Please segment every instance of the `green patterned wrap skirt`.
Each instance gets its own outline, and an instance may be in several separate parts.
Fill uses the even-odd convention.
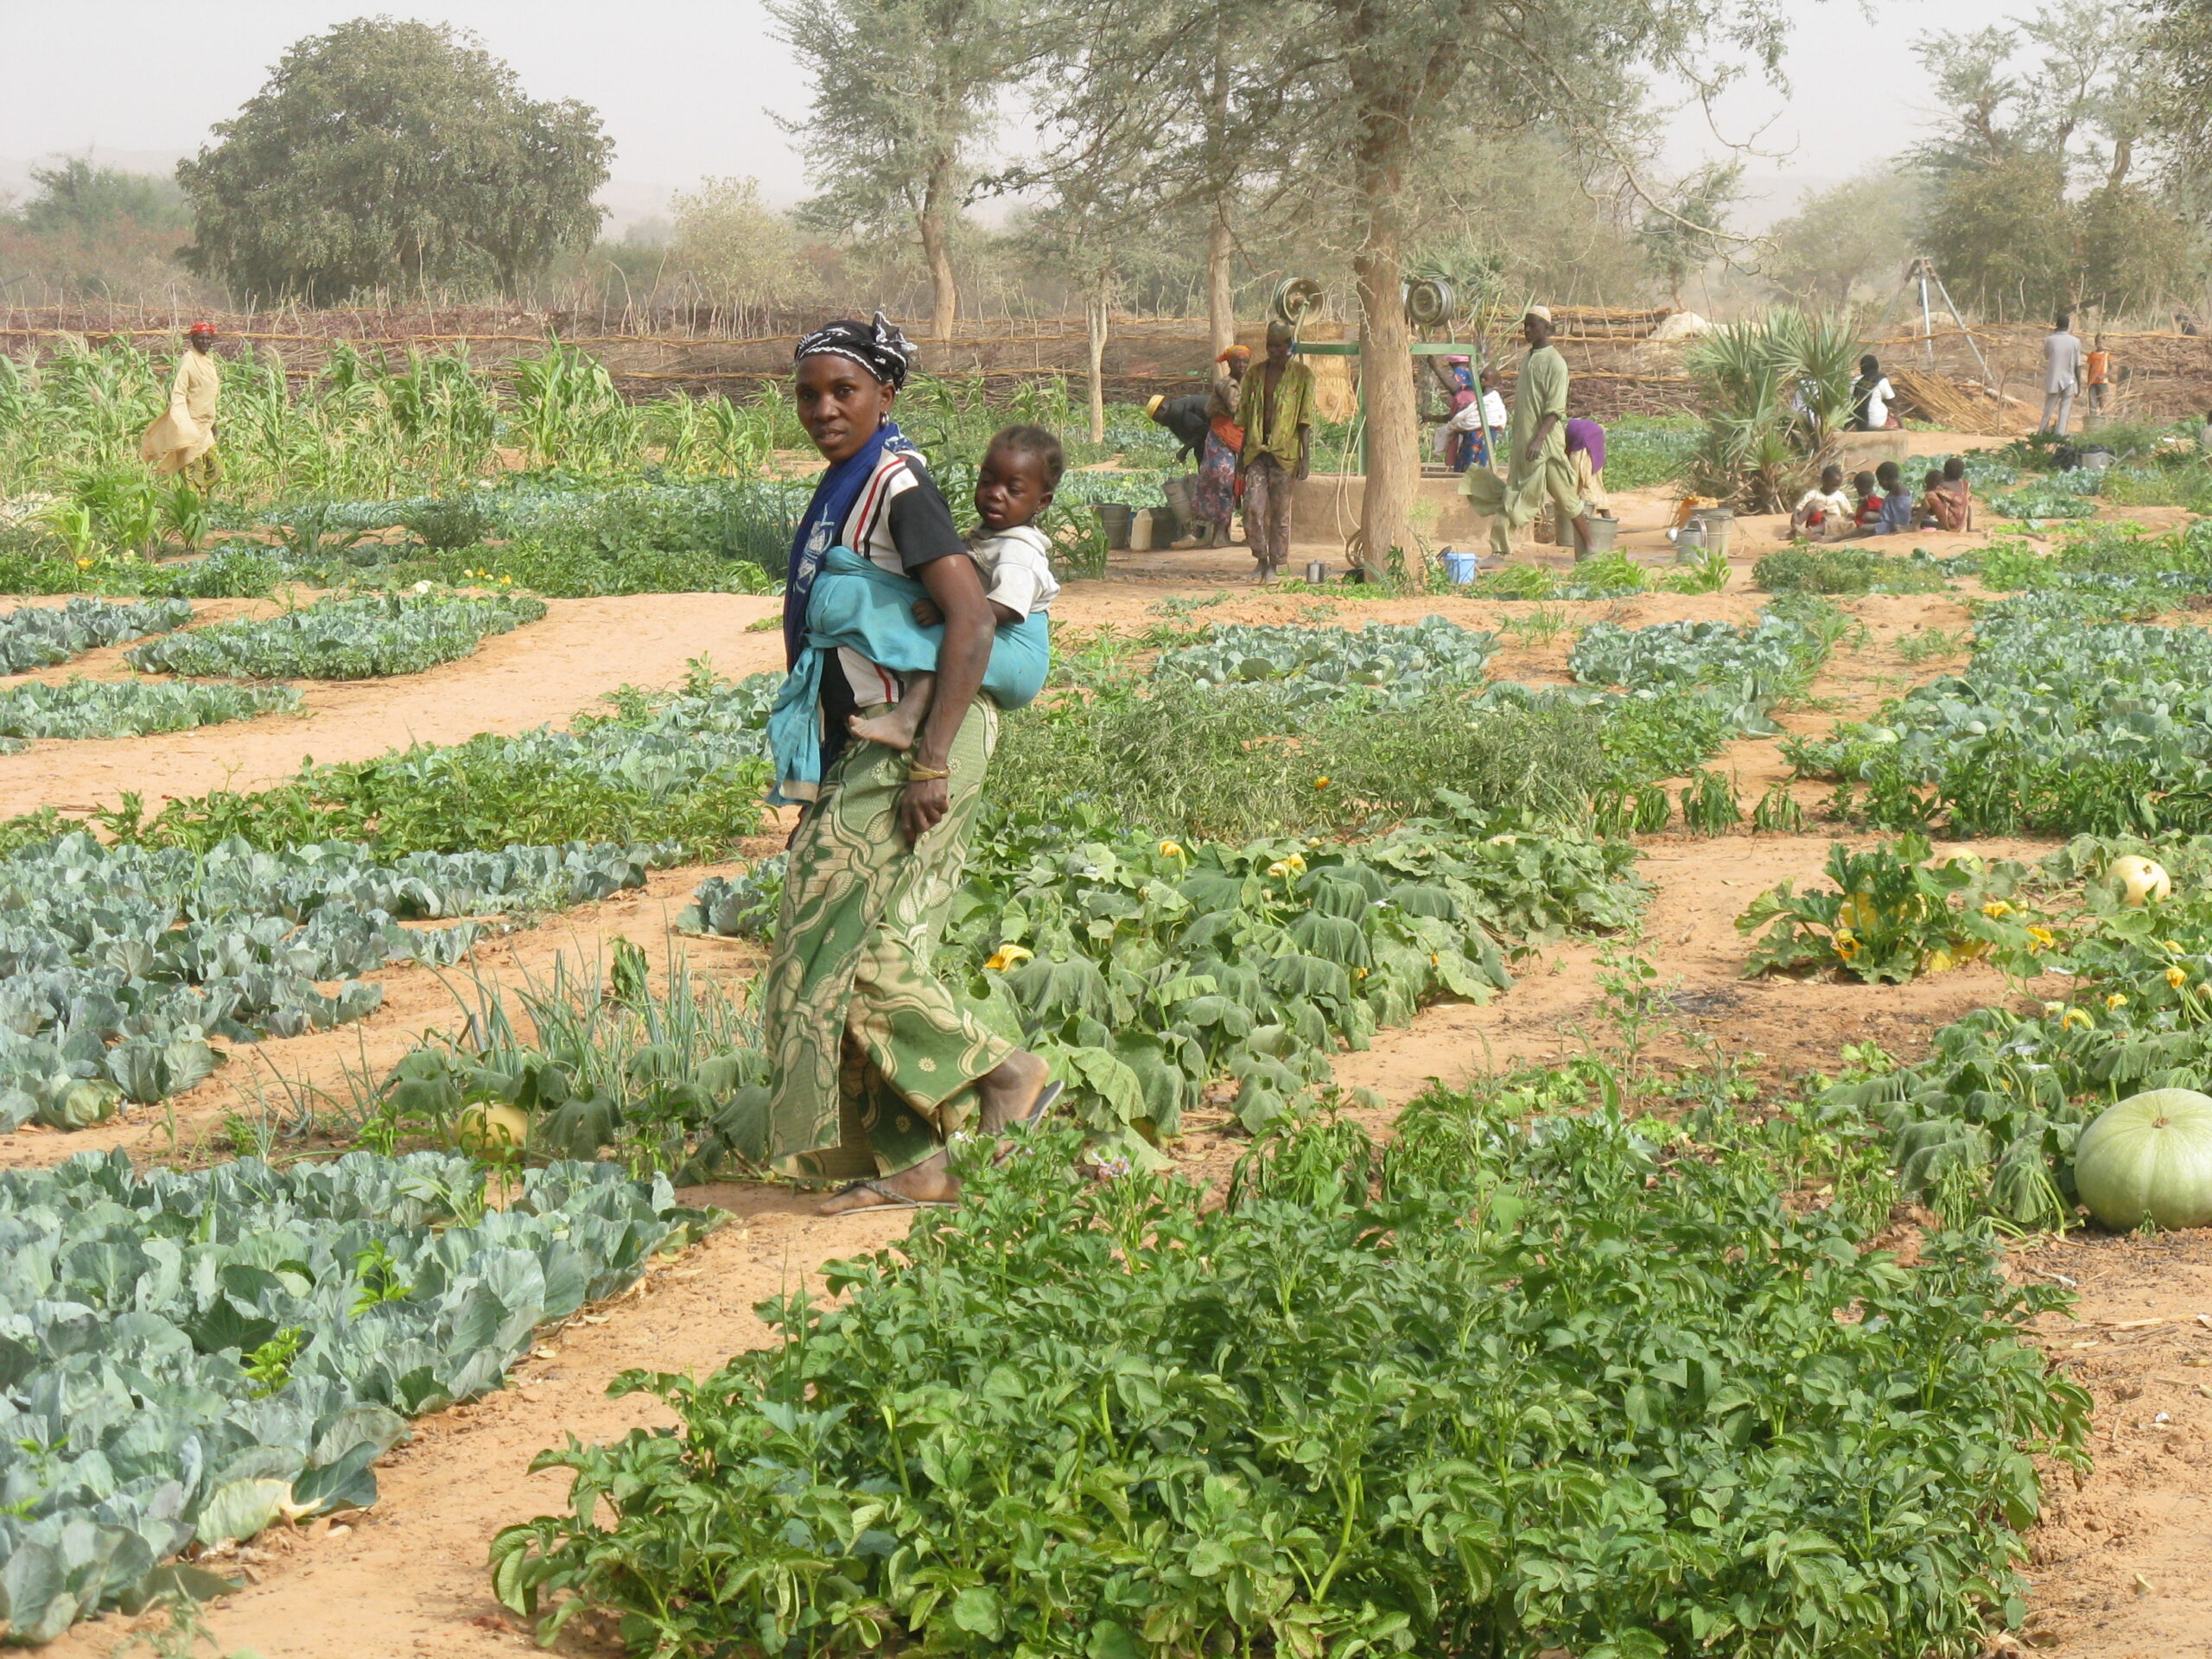
[[[1013,1052],[1013,1046],[983,1027],[933,971],[932,957],[960,884],[1000,714],[988,698],[977,699],[950,750],[949,811],[918,843],[909,846],[898,823],[908,758],[881,745],[851,741],[837,758],[791,844],[777,943],[759,992],[764,1035],[771,1058],[770,1154],[779,1172],[805,1179],[893,1175],[932,1156],[976,1115],[973,1082]]]

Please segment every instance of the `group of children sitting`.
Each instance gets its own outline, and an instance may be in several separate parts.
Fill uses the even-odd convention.
[[[1860,472],[1852,480],[1852,494],[1845,494],[1842,467],[1833,464],[1823,469],[1818,487],[1806,491],[1791,514],[1790,534],[1831,540],[1854,534],[1872,536],[1920,530],[1958,531],[1973,530],[1973,499],[1962,459],[1954,456],[1926,474],[1919,497],[1905,486],[1897,461],[1883,461],[1872,473]]]

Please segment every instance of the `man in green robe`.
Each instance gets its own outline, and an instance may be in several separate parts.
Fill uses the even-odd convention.
[[[1474,467],[1463,475],[1462,489],[1476,512],[1490,516],[1491,548],[1501,558],[1510,553],[1512,531],[1532,520],[1547,498],[1554,504],[1555,521],[1574,524],[1578,550],[1589,545],[1590,526],[1565,445],[1569,373],[1564,357],[1550,344],[1551,315],[1548,307],[1533,306],[1523,317],[1523,335],[1530,348],[1516,383],[1505,446],[1509,470],[1503,480],[1488,468]]]

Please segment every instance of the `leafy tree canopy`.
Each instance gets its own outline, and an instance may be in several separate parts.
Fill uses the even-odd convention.
[[[180,229],[189,221],[178,190],[163,178],[96,165],[84,157],[69,157],[58,167],[33,167],[29,174],[38,190],[19,215],[24,228],[35,233],[98,232],[125,219],[150,229]]]
[[[318,303],[379,285],[492,280],[509,287],[566,248],[589,245],[601,216],[591,198],[607,179],[613,148],[594,110],[575,101],[543,102],[524,96],[512,70],[470,36],[444,25],[359,18],[296,43],[237,117],[216,128],[218,142],[177,170],[196,215],[197,243],[186,255],[191,268],[261,299],[292,295]]]

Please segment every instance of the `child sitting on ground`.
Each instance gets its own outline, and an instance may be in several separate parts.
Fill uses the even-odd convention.
[[[1955,510],[1942,495],[1943,477],[1940,467],[1931,467],[1924,474],[1922,493],[1916,505],[1913,523],[1916,529],[1946,529],[1945,518]]]
[[[1928,474],[1926,493],[1922,502],[1923,526],[1948,532],[1968,531],[1972,528],[1971,492],[1964,476],[1964,465],[1961,457],[1950,457],[1940,470]]]
[[[1859,530],[1870,531],[1878,524],[1882,508],[1882,496],[1878,493],[1876,475],[1872,473],[1862,471],[1853,476],[1853,493],[1859,503],[1854,522]]]
[[[1876,468],[1875,481],[1882,493],[1877,522],[1869,533],[1878,535],[1910,531],[1915,525],[1916,499],[1911,492],[1903,485],[1901,471],[1896,462],[1885,461]]]
[[[1066,465],[1063,447],[1051,433],[1036,426],[1012,426],[995,435],[980,467],[973,499],[980,523],[968,541],[982,575],[995,622],[1001,626],[1046,611],[1059,590],[1049,563],[1050,541],[1032,522],[1051,505]],[[931,701],[937,676],[926,673],[906,676],[904,694],[893,709],[871,717],[855,714],[848,723],[854,736],[902,751],[912,748]],[[932,601],[923,598],[912,607],[916,622],[925,627],[938,626],[944,619]]]
[[[1841,467],[1831,464],[1822,470],[1817,488],[1806,491],[1793,511],[1790,522],[1790,536],[1832,535],[1853,519],[1853,507],[1842,487],[1844,477]]]

